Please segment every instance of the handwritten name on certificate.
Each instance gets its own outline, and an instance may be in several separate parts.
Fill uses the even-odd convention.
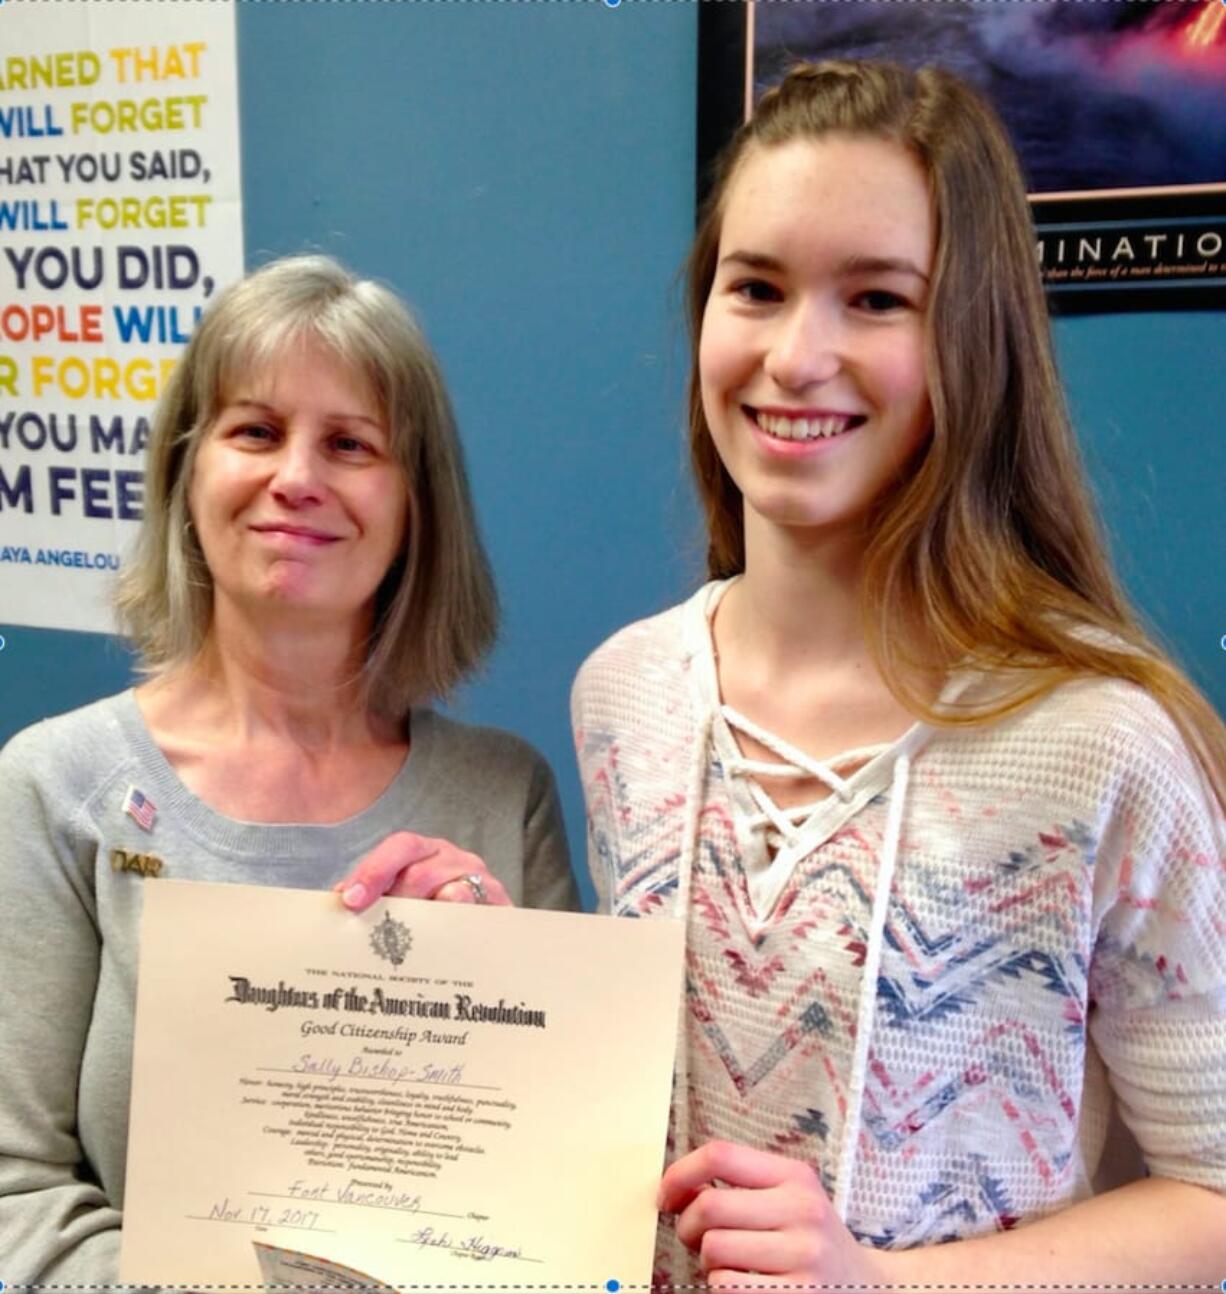
[[[144,894],[121,1274],[123,1282],[154,1285],[262,1285],[256,1243],[301,1252],[399,1284],[476,1286],[649,1283],[671,1082],[684,942],[680,923],[387,899],[359,917],[342,909],[335,894],[161,880]]]

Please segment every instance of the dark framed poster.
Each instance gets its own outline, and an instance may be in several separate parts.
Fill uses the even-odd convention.
[[[801,0],[706,0],[699,12],[698,196],[705,196],[713,159],[756,99],[797,61],[830,58],[883,58],[914,66],[937,63],[976,85],[992,100],[1012,135],[1030,189],[1041,269],[1053,313],[1226,307],[1226,0],[1149,0],[1096,4],[1065,0],[985,4],[972,0],[914,3],[909,0]]]

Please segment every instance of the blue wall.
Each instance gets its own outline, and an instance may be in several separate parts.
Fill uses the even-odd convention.
[[[1107,526],[1112,550],[1126,588],[1159,637],[1222,713],[1226,712],[1226,548],[1221,527],[1226,495],[1226,439],[1221,430],[1226,411],[1226,363],[1223,359],[1221,312],[1081,317],[1058,321],[1055,333],[1075,426]]]
[[[616,626],[674,602],[697,578],[702,563],[680,448],[685,363],[675,280],[691,226],[697,5],[625,2],[615,10],[599,4],[475,4],[241,5],[238,13],[247,260],[251,265],[303,247],[325,250],[393,286],[415,305],[441,357],[457,403],[480,513],[506,609],[503,641],[485,677],[458,699],[460,716],[515,729],[543,749],[560,777],[577,863],[583,860],[582,812],[566,717],[569,682],[582,657]],[[1059,324],[1058,341],[1075,412],[1130,587],[1218,705],[1226,710],[1226,581],[1216,529],[1226,453],[1214,419],[1226,403],[1226,377],[1212,360],[1217,314],[1087,318]],[[0,661],[0,740],[40,715],[63,710],[126,684],[130,661],[118,643],[93,636],[6,627]]]

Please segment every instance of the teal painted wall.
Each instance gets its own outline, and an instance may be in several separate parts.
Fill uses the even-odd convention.
[[[1129,593],[1158,636],[1222,713],[1226,714],[1226,550],[1222,525],[1226,494],[1226,348],[1222,340],[1223,312],[1085,316],[1058,321],[1054,332],[1073,417],[1106,524],[1113,553]]]
[[[250,265],[301,248],[322,249],[391,284],[415,305],[440,355],[455,397],[485,535],[492,553],[506,612],[502,642],[485,676],[457,700],[461,717],[515,729],[544,750],[560,777],[577,863],[583,863],[582,807],[569,740],[566,692],[582,657],[615,627],[676,601],[697,579],[702,557],[683,469],[681,410],[685,364],[675,279],[691,230],[696,5],[625,2],[615,10],[599,4],[450,4],[242,5],[238,29],[247,258]],[[1226,565],[1217,529],[1226,455],[1216,424],[1226,400],[1218,314],[1083,318],[1059,323],[1057,337],[1071,399],[1119,558],[1133,593],[1219,706],[1226,710]],[[130,660],[119,643],[97,636],[0,627],[0,740],[37,718],[117,689],[128,681]]]

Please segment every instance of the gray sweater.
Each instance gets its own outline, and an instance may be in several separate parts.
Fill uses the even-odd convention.
[[[426,709],[412,712],[412,752],[392,785],[364,812],[336,825],[272,825],[237,822],[214,812],[184,786],[151,738],[130,691],[22,731],[0,753],[0,890],[4,897],[4,933],[0,943],[0,1274],[7,1283],[97,1284],[116,1281],[124,1185],[139,916],[143,888],[161,877],[327,889],[388,834],[403,829],[445,838],[483,858],[516,903],[549,908],[578,907],[552,775],[539,754],[507,733],[457,724]],[[157,806],[152,830],[145,831],[124,805],[132,786]]]

